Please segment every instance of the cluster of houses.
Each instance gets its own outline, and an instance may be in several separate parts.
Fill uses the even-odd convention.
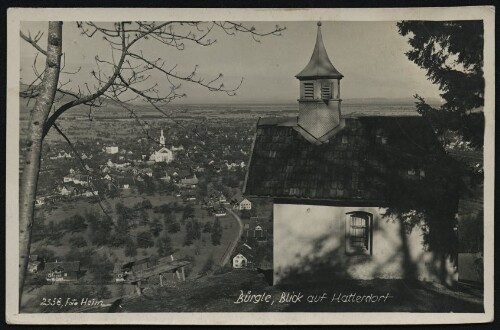
[[[106,184],[109,189],[115,188],[126,189],[130,189],[138,182],[143,182],[149,177],[153,177],[153,171],[151,165],[162,162],[168,164],[174,160],[175,152],[183,151],[184,147],[181,145],[177,147],[173,145],[170,149],[165,146],[165,137],[161,129],[160,143],[160,147],[149,156],[145,155],[137,155],[131,150],[122,149],[114,144],[102,147],[101,151],[110,156],[105,164],[99,165],[99,170],[95,171],[86,164],[86,172],[91,174],[86,174],[70,169],[68,174],[64,176],[62,182],[54,187],[53,193],[43,196],[39,196],[36,201],[37,206],[43,205],[48,201],[53,201],[62,199],[68,197],[90,197],[98,195],[99,191],[93,188],[92,182],[97,179]],[[201,172],[205,169],[198,167],[192,171],[174,168],[174,167],[167,168],[164,176],[159,179],[168,182],[173,182],[181,189],[192,189],[197,187],[198,179],[195,172]],[[62,150],[58,153],[52,153],[47,156],[51,159],[69,159],[74,158],[72,154]],[[83,153],[79,156],[83,159],[92,159],[92,155]]]
[[[222,192],[217,192],[219,193],[212,193],[206,198],[202,201],[201,206],[203,208],[208,209],[211,213],[217,217],[222,217],[227,215],[226,210],[224,206],[228,204],[226,198]]]
[[[53,262],[46,262],[44,258],[38,255],[30,255],[28,265],[28,272],[33,273],[43,272],[48,283],[58,282],[73,281],[77,281],[81,275],[80,261],[58,261],[57,259]]]
[[[232,264],[233,268],[239,269],[242,268],[254,268],[252,267],[262,266],[262,260],[257,260],[256,255],[255,248],[257,248],[259,244],[267,242],[270,238],[268,227],[270,223],[264,219],[257,217],[252,217],[247,220],[243,219],[243,232],[239,244],[233,253]]]
[[[70,173],[63,178],[63,183],[57,186],[57,190],[61,196],[67,196],[80,197],[78,196],[91,197],[99,194],[96,189],[92,189],[91,183],[92,176],[79,173],[72,169],[70,169]]]
[[[56,154],[49,156],[49,159],[53,160],[62,159],[72,159],[73,157],[71,153],[65,151],[61,151]]]
[[[52,262],[48,262],[42,257],[38,255],[30,255],[28,265],[28,272],[34,274],[39,273],[43,274],[48,283],[63,282],[71,282],[78,281],[81,277],[83,273],[81,269],[80,261],[62,261],[56,260]],[[148,257],[136,260],[132,260],[121,264],[116,264],[113,271],[114,277],[114,281],[117,283],[122,283],[132,278],[138,274],[155,268],[157,269],[163,265],[173,265],[174,261],[173,255],[172,256],[155,259]],[[179,267],[170,267],[173,272],[176,272],[178,268],[184,265],[182,262],[177,262]]]
[[[252,204],[249,200],[240,196],[235,196],[229,202],[221,191],[217,193],[212,193],[202,201],[202,208],[208,209],[214,216],[219,217],[226,216],[226,206],[230,206],[232,209],[239,210],[251,210]]]

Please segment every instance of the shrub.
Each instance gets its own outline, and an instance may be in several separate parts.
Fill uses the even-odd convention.
[[[83,236],[75,236],[71,242],[71,245],[75,247],[82,247],[87,246],[87,242]]]
[[[140,248],[146,248],[154,246],[153,236],[152,236],[151,232],[147,231],[144,231],[137,235],[137,246]]]
[[[220,245],[220,241],[222,236],[222,229],[219,218],[214,221],[214,224],[212,230],[211,238],[213,246],[214,245]]]
[[[167,256],[171,254],[172,254],[172,244],[171,240],[169,236],[165,234],[164,236],[159,238],[157,241],[157,247],[158,255],[161,257]]]
[[[180,224],[178,222],[174,221],[168,225],[167,231],[170,233],[175,233],[180,231]]]
[[[134,240],[129,239],[126,244],[125,247],[125,251],[124,249],[125,256],[130,257],[135,257],[137,254],[137,249],[136,244],[132,241]]]

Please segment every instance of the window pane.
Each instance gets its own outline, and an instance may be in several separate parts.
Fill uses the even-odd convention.
[[[360,248],[364,249],[368,249],[368,233],[369,235],[368,221],[367,217],[359,215],[352,215],[350,221],[350,241],[351,247],[359,249]]]

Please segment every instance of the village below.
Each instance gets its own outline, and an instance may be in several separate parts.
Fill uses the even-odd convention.
[[[209,274],[247,268],[272,269],[272,201],[263,199],[249,200],[241,194],[252,139],[253,121],[250,117],[241,119],[197,117],[195,111],[193,119],[155,120],[146,128],[116,112],[116,118],[97,118],[92,121],[83,116],[60,121],[63,129],[70,131],[76,152],[56,134],[49,135],[50,142],[44,150],[36,203],[36,224],[33,230],[33,244],[30,257],[26,304],[27,311],[40,311],[40,299],[63,291],[69,296],[88,296],[98,299],[110,299],[136,293],[151,285],[167,286]]]

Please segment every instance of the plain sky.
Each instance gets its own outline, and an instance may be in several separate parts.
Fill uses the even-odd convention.
[[[213,45],[206,48],[186,41],[183,52],[151,40],[136,44],[136,50],[141,50],[151,59],[163,58],[168,68],[177,64],[176,71],[180,74],[187,74],[198,64],[198,76],[209,78],[223,72],[225,86],[237,86],[243,76],[244,80],[236,96],[230,97],[222,93],[214,93],[184,82],[182,88],[188,97],[176,103],[287,103],[292,103],[297,100],[299,91],[298,82],[294,76],[305,67],[311,56],[315,42],[317,29],[316,22],[245,22],[249,26],[254,25],[258,30],[265,31],[273,29],[276,24],[287,27],[281,36],[269,36],[260,38],[260,42],[254,42],[250,35],[242,33],[231,37],[217,30],[210,37],[218,41]],[[409,51],[408,38],[398,34],[396,22],[336,22],[328,21],[322,23],[322,33],[325,47],[333,64],[344,76],[341,85],[341,97],[345,99],[362,98],[410,98],[417,93],[427,98],[439,98],[439,90],[425,76],[425,71],[407,59],[404,52]],[[81,35],[76,23],[66,21],[63,26],[63,50],[65,54],[66,70],[71,72],[81,66],[79,74],[61,77],[62,81],[72,80],[65,88],[73,88],[86,82],[92,83],[91,71],[95,68],[94,58],[97,53],[100,58],[111,59],[111,50],[101,38],[91,38]],[[32,46],[21,40],[21,81],[28,84],[34,76],[32,66],[36,51]],[[45,32],[40,44],[46,47],[47,22],[23,22],[20,29],[26,34],[35,35],[37,31]],[[162,87],[168,88],[164,76],[156,75],[152,78]],[[43,70],[44,58],[39,56],[37,62],[39,69]]]

